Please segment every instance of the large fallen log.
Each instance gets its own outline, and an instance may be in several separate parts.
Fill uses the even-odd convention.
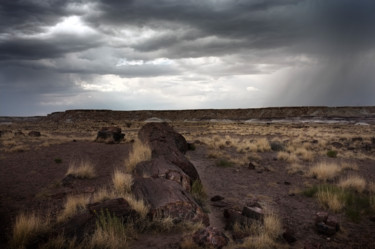
[[[147,178],[151,177],[154,178],[163,178],[174,181],[178,183],[189,193],[191,189],[191,182],[190,177],[186,174],[178,167],[174,164],[162,158],[158,158],[148,161],[142,162],[136,165],[134,173],[136,177],[140,177]]]
[[[150,208],[149,215],[151,219],[158,218],[163,218],[170,217],[176,222],[184,221],[201,222],[206,225],[210,225],[207,214],[203,212],[202,208],[196,203],[189,193],[184,190],[181,185],[174,181],[167,180],[162,178],[136,178],[132,187],[132,191],[136,198],[144,200],[149,207]]]
[[[175,165],[181,169],[185,173],[190,177],[191,181],[194,181],[199,179],[198,173],[194,166],[184,155],[188,148],[188,145],[184,137],[176,132],[166,123],[148,123],[139,130],[138,136],[141,141],[150,145],[152,152],[152,159],[161,158]]]

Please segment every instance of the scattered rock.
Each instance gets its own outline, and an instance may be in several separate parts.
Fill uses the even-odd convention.
[[[95,140],[96,142],[107,143],[107,144],[120,143],[124,138],[125,134],[121,133],[121,128],[115,127],[104,127],[98,132],[97,137]]]
[[[242,226],[248,226],[252,224],[254,220],[242,215],[241,211],[238,210],[233,208],[227,208],[229,209],[224,209],[223,216],[224,214],[225,222],[225,229],[228,230],[233,230],[233,227],[236,223]]]
[[[291,185],[291,183],[287,181],[284,181],[284,185]]]
[[[25,136],[25,135],[22,131],[18,131],[13,134],[16,136]]]
[[[214,196],[210,199],[213,203],[214,202],[225,200],[223,199],[225,198],[219,195],[216,195]]]
[[[374,136],[371,140],[373,146],[374,144],[375,146],[375,138]]]
[[[264,216],[264,214],[263,209],[260,208],[256,206],[248,207],[250,206],[245,206],[242,211],[242,215],[252,219],[259,220],[263,220]]]
[[[248,166],[248,169],[253,170],[255,170],[256,167],[254,163],[250,162]]]
[[[35,137],[40,137],[41,135],[42,134],[38,131],[30,131],[28,134],[28,136]]]
[[[343,144],[338,142],[332,142],[331,145],[336,148],[338,149],[343,147]]]
[[[284,144],[278,141],[272,141],[270,144],[272,152],[273,151],[282,151],[286,148],[284,148]]]
[[[177,221],[189,220],[195,222],[201,222],[204,224],[209,225],[208,216],[194,200],[189,193],[184,190],[181,185],[174,181],[167,180],[162,178],[136,178],[132,187],[132,191],[136,198],[144,200],[150,208],[149,215],[151,219],[155,217],[170,217]]]
[[[310,142],[313,144],[318,144],[319,141],[315,139]]]
[[[198,231],[194,233],[192,237],[194,242],[198,245],[203,247],[206,248],[216,248],[220,249],[227,245],[229,241],[229,240],[225,235],[224,233],[213,227],[206,227],[206,228],[198,230]]]
[[[340,228],[339,224],[336,218],[335,217],[330,215],[326,212],[317,212],[315,218],[315,226],[317,230],[318,233],[330,236],[334,235]]]
[[[352,140],[352,142],[357,142],[355,141],[362,142],[363,140],[363,138],[361,137],[353,137]]]

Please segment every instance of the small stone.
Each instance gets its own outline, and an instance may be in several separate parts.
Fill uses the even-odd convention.
[[[316,228],[318,233],[323,234],[329,236],[331,236],[335,234],[336,232],[336,228],[331,226],[326,225],[324,222],[321,222],[316,224]]]
[[[247,217],[250,218],[258,220],[263,220],[264,214],[262,209],[258,207],[255,206],[251,207],[245,206],[242,211],[242,215]]]
[[[38,131],[30,131],[28,134],[28,136],[35,137],[40,137],[41,135],[42,134]]]
[[[201,229],[194,233],[192,237],[194,242],[198,245],[203,247],[206,248],[215,248],[220,249],[224,247],[228,244],[229,240],[225,235],[224,233],[220,231],[213,227],[207,227],[202,229]]]
[[[326,212],[317,212],[316,215],[315,220],[315,224],[322,222],[326,222],[326,221],[328,218],[328,213]]]
[[[213,196],[210,200],[213,202],[215,202],[219,201],[224,200],[224,197],[220,196],[221,195],[217,195]]]
[[[255,169],[255,166],[251,161],[248,166],[248,169],[253,170]]]
[[[291,183],[287,181],[284,181],[284,184],[287,185],[291,185]]]

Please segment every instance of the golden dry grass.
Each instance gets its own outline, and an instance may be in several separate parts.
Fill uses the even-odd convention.
[[[345,204],[341,199],[340,201],[340,197],[338,194],[327,189],[328,190],[322,190],[317,192],[316,196],[318,200],[319,203],[323,206],[327,207],[331,210],[335,212],[338,212],[342,210],[345,205]]]
[[[67,220],[67,219],[72,217],[80,211],[83,210],[88,202],[88,198],[85,196],[81,195],[79,196],[68,196],[66,200],[64,205],[64,209],[61,214],[57,217],[58,222],[61,222]]]
[[[132,172],[137,164],[143,161],[147,161],[151,159],[152,153],[150,146],[144,143],[139,140],[136,140],[133,145],[131,152],[129,154],[129,158],[125,160],[125,164],[126,170],[128,173]]]
[[[346,177],[341,179],[340,180],[338,184],[339,187],[346,189],[352,189],[360,193],[361,193],[365,190],[366,186],[366,181],[364,178],[357,175],[350,175]]]
[[[127,243],[128,237],[127,232],[128,232],[122,220],[115,216],[113,216],[109,213],[100,213],[99,216],[96,229],[94,233],[91,237],[89,244],[92,249],[98,248],[109,249],[127,249],[128,247]]]
[[[298,159],[296,155],[294,154],[282,151],[279,151],[277,155],[277,159],[280,160],[285,161],[289,163],[294,163],[298,161]]]
[[[96,175],[95,169],[92,163],[88,161],[84,161],[83,160],[79,161],[75,161],[70,163],[68,170],[66,174],[67,175],[72,175],[78,178],[94,178]]]
[[[304,161],[313,161],[314,157],[314,153],[311,153],[313,152],[306,150],[308,149],[301,147],[303,148],[298,148],[295,152],[297,156],[298,156]]]
[[[287,166],[286,169],[289,175],[290,174],[304,173],[305,169],[306,168],[301,165],[301,164],[294,163],[292,164]]]
[[[337,163],[320,162],[316,164],[309,169],[308,175],[324,181],[333,179],[338,176],[342,169]]]
[[[47,231],[49,226],[49,220],[44,220],[39,216],[34,213],[26,214],[27,213],[22,213],[17,216],[14,224],[13,225],[12,233],[12,237],[10,242],[11,248],[24,249],[27,244],[32,239],[39,234]]]
[[[95,192],[91,198],[90,202],[94,203],[96,202],[100,202],[105,200],[112,199],[118,197],[118,195],[116,195],[115,191],[109,189],[104,187]]]
[[[282,233],[283,230],[282,225],[280,219],[276,214],[271,212],[271,213],[266,214],[264,218],[264,230],[265,234],[267,234],[269,238],[274,239],[278,238]]]
[[[256,147],[258,152],[263,152],[272,150],[271,149],[271,147],[269,142],[268,139],[264,138],[263,138],[256,140]]]
[[[128,201],[129,205],[142,217],[140,218],[145,218],[149,211],[149,209],[147,205],[145,204],[143,200],[138,200],[132,195],[128,194],[122,197],[127,201]]]
[[[119,193],[129,193],[131,192],[131,188],[133,184],[133,177],[131,174],[127,174],[118,169],[116,169],[113,174],[112,176],[112,180],[114,187],[115,191]]]

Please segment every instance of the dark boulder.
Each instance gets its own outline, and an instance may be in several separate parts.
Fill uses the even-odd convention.
[[[158,158],[148,161],[140,162],[142,163],[137,164],[134,172],[135,176],[146,178],[150,177],[157,178],[163,178],[174,181],[178,182],[186,191],[190,192],[191,188],[191,182],[190,177],[174,164],[162,158]]]
[[[138,136],[141,141],[150,145],[152,152],[152,159],[161,158],[175,165],[180,168],[183,172],[189,176],[192,182],[199,179],[198,173],[194,166],[183,154],[188,150],[188,145],[184,137],[176,132],[166,123],[148,123],[139,130]]]
[[[155,217],[161,218],[168,217],[172,218],[175,222],[184,221],[202,222],[204,224],[208,225],[209,223],[207,214],[203,212],[202,208],[196,203],[189,193],[184,190],[181,185],[174,181],[167,180],[162,178],[136,178],[132,187],[132,191],[136,198],[144,200],[150,209],[148,216],[149,215],[152,220]]]
[[[96,142],[109,143],[107,144],[120,143],[124,138],[125,134],[121,133],[121,128],[115,127],[103,127],[100,131],[98,131],[97,137],[95,140]]]
[[[42,134],[38,131],[30,131],[28,134],[28,136],[33,137],[40,137],[41,135]]]

